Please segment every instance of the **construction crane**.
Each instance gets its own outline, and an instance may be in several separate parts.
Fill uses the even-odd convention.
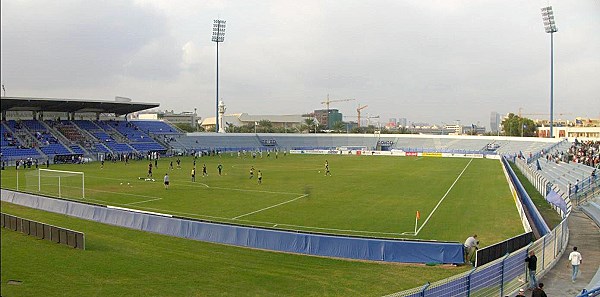
[[[539,116],[549,116],[549,114],[547,113],[522,113],[523,108],[519,108],[519,114],[518,112],[519,117],[522,117],[523,115],[528,116],[536,115]],[[560,116],[567,115],[571,115],[571,113],[555,113],[555,115]]]
[[[326,101],[322,101],[321,104],[325,104],[328,111],[329,112],[330,107],[330,103],[335,102],[340,102],[353,101],[357,99],[338,99],[330,100],[329,95],[328,93]]]
[[[370,119],[378,119],[381,117],[378,115],[374,116],[368,116],[363,118],[366,118],[368,120],[368,124],[367,126],[371,125],[370,124]],[[343,116],[346,118],[359,118],[356,116]],[[357,123],[357,127],[360,127],[360,119]]]
[[[361,110],[362,110],[368,107],[368,105],[360,106],[360,104],[359,104],[356,110],[357,110],[357,123],[359,128],[361,124]]]

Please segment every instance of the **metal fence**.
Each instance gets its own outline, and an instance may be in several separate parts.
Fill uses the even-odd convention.
[[[569,234],[566,218],[558,226],[545,236],[539,239],[528,246],[509,254],[502,258],[476,268],[470,271],[433,283],[428,283],[420,287],[388,295],[385,297],[400,297],[409,296],[414,297],[437,296],[505,296],[517,290],[528,282],[527,276],[526,265],[524,261],[531,249],[538,255],[538,268],[536,272],[539,278],[549,270],[561,256],[567,244]]]
[[[524,247],[528,246],[531,242],[533,238],[533,232],[528,232],[523,234],[522,234],[487,247],[477,250],[475,266],[479,266],[484,265],[497,259],[503,258],[506,254],[514,252]]]
[[[84,233],[39,222],[30,220],[7,214],[1,212],[0,217],[0,223],[1,227],[11,230],[19,232],[39,238],[70,246],[74,248],[85,249],[85,237]]]

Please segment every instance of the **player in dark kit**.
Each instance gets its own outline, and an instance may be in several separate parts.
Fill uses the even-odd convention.
[[[221,176],[222,172],[222,168],[223,168],[222,164],[218,164],[218,165],[217,167],[219,176]]]
[[[250,170],[250,178],[251,180],[254,176],[254,170],[255,170],[253,166],[252,166]]]
[[[148,168],[148,175],[146,176],[151,177],[152,177],[152,163],[149,163]]]
[[[181,161],[178,157],[176,161],[177,165],[177,168],[180,169],[181,169],[181,164],[180,166]]]
[[[329,175],[330,177],[331,175],[328,162],[326,159],[325,164],[325,176]]]
[[[203,166],[203,177],[206,176],[208,176],[207,171],[206,165],[204,163]]]

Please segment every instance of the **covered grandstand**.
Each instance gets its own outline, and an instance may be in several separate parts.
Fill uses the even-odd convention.
[[[179,133],[176,128],[161,122],[148,125],[142,122],[134,123],[127,121],[127,114],[159,106],[159,104],[133,102],[119,98],[114,101],[82,100],[70,99],[12,97],[2,97],[1,102],[2,123],[0,124],[2,161],[11,164],[17,160],[32,159],[51,162],[78,161],[85,159],[97,160],[107,156],[134,155],[142,155],[151,152],[166,153],[167,147],[158,135],[164,131]]]

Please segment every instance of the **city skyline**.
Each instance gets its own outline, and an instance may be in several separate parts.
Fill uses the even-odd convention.
[[[357,1],[302,1],[205,1],[201,3],[138,0],[97,2],[2,1],[2,81],[8,96],[108,99],[121,96],[137,101],[161,103],[160,110],[192,111],[195,107],[202,118],[215,116],[215,49],[211,34],[213,19],[227,20],[227,38],[220,46],[220,96],[231,113],[246,112],[252,114],[302,114],[326,107],[320,103],[329,96],[333,99],[357,99],[330,105],[345,115],[355,116],[357,105],[370,105],[362,111],[364,116],[379,115],[382,122],[388,118],[406,118],[411,122],[478,124],[489,128],[490,112],[534,114],[549,114],[550,39],[544,31],[540,9],[548,4],[553,5],[558,31],[555,35],[555,118],[600,117],[600,36],[594,31],[600,24],[600,4],[596,1],[547,2],[505,1],[472,2],[466,1],[380,1],[373,3]]]

